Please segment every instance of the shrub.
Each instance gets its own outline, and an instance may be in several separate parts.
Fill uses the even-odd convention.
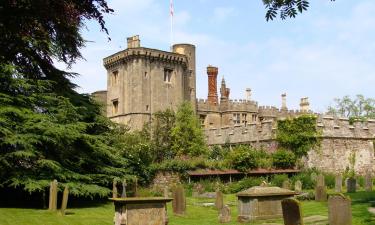
[[[272,154],[272,159],[273,165],[275,168],[282,169],[292,168],[295,166],[296,162],[296,157],[293,152],[281,149]]]
[[[299,173],[291,178],[294,184],[297,180],[300,180],[302,183],[302,188],[305,189],[314,189],[315,187],[316,181],[314,181],[311,179],[311,175],[312,173],[316,173],[318,172],[314,169],[306,169],[308,170],[304,170]]]
[[[246,172],[250,169],[254,169],[259,167],[259,157],[260,153],[255,150],[250,148],[246,146],[241,145],[236,147],[235,147],[232,153],[230,154],[229,159],[231,167],[238,170],[242,172]]]
[[[287,174],[275,174],[277,175],[273,175],[271,178],[271,184],[279,187],[282,187],[282,184],[284,181],[289,179]]]
[[[228,185],[227,189],[225,191],[228,193],[236,193],[241,191],[255,186],[259,186],[262,182],[267,180],[266,178],[262,177],[248,177],[250,178],[245,178],[237,182],[234,182]]]
[[[329,188],[334,188],[335,186],[335,175],[331,173],[323,173],[323,174],[325,178],[325,185]]]

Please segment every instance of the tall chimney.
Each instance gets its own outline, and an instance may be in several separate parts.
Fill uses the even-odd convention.
[[[283,110],[287,110],[286,97],[286,93],[284,93],[281,95],[282,99],[282,104],[281,109]]]
[[[303,97],[305,98],[301,98],[300,105],[300,111],[304,112],[308,112],[310,110],[309,106],[310,106],[308,99],[308,97]]]
[[[127,48],[136,48],[140,47],[140,42],[139,35],[134,35],[136,36],[128,37],[127,40]]]
[[[251,89],[250,88],[246,88],[245,93],[245,97],[246,101],[250,101],[251,99]]]
[[[210,65],[207,67],[208,81],[208,101],[209,105],[217,105],[218,101],[217,88],[217,82],[218,68]]]

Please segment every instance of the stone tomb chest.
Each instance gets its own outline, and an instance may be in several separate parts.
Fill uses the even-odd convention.
[[[114,201],[115,209],[114,225],[168,225],[167,208],[166,203],[172,201],[172,198],[150,197],[148,198],[110,198],[110,200]]]
[[[243,191],[236,194],[238,198],[238,222],[246,222],[255,220],[259,219],[263,219],[282,218],[282,211],[281,200],[294,196],[295,192],[290,190],[277,187],[264,187],[256,186]]]

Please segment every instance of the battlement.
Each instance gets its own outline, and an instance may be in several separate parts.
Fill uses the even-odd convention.
[[[243,99],[237,100],[231,100],[225,103],[220,103],[216,105],[209,104],[208,100],[204,99],[198,99],[197,102],[197,110],[200,111],[218,111],[223,107],[225,106],[225,111],[237,111],[241,112],[245,111],[252,112],[258,112],[258,106],[256,101],[248,101]]]
[[[162,62],[164,61],[172,63],[182,64],[186,66],[187,66],[187,57],[184,55],[176,53],[163,51],[160,50],[141,47],[137,47],[133,48],[130,48],[116,53],[103,59],[103,63],[106,69],[108,69],[118,64],[118,63],[125,62],[132,59],[137,58],[145,58],[155,60]]]
[[[208,145],[223,144],[227,142],[234,144],[245,143],[249,143],[269,140],[273,140],[275,137],[277,126],[276,122],[272,120],[269,120],[258,123],[250,123],[232,126],[227,126],[219,128],[213,128],[205,130],[206,137]],[[345,118],[340,118],[324,115],[319,115],[317,122],[317,127],[321,132],[321,136],[324,138],[368,139],[375,139],[375,120],[370,120],[363,122],[356,122],[352,124],[349,123],[349,119]]]

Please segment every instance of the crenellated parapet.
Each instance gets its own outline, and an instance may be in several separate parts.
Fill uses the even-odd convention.
[[[254,123],[247,123],[246,125],[240,124],[242,125],[227,126],[219,128],[206,129],[205,132],[208,145],[224,144],[228,142],[232,144],[250,143],[275,139],[276,135],[277,126],[276,122],[270,120]],[[351,125],[348,118],[337,118],[324,115],[320,115],[317,120],[317,127],[321,132],[322,138],[351,139],[360,139],[369,140],[375,138],[375,120],[370,120],[363,122],[355,122]]]
[[[170,64],[181,64],[187,68],[187,57],[184,55],[176,53],[163,51],[160,50],[141,47],[131,48],[118,52],[103,59],[103,63],[106,69],[109,69],[122,63],[130,61],[134,59],[148,59],[152,61],[163,62],[167,62]]]

